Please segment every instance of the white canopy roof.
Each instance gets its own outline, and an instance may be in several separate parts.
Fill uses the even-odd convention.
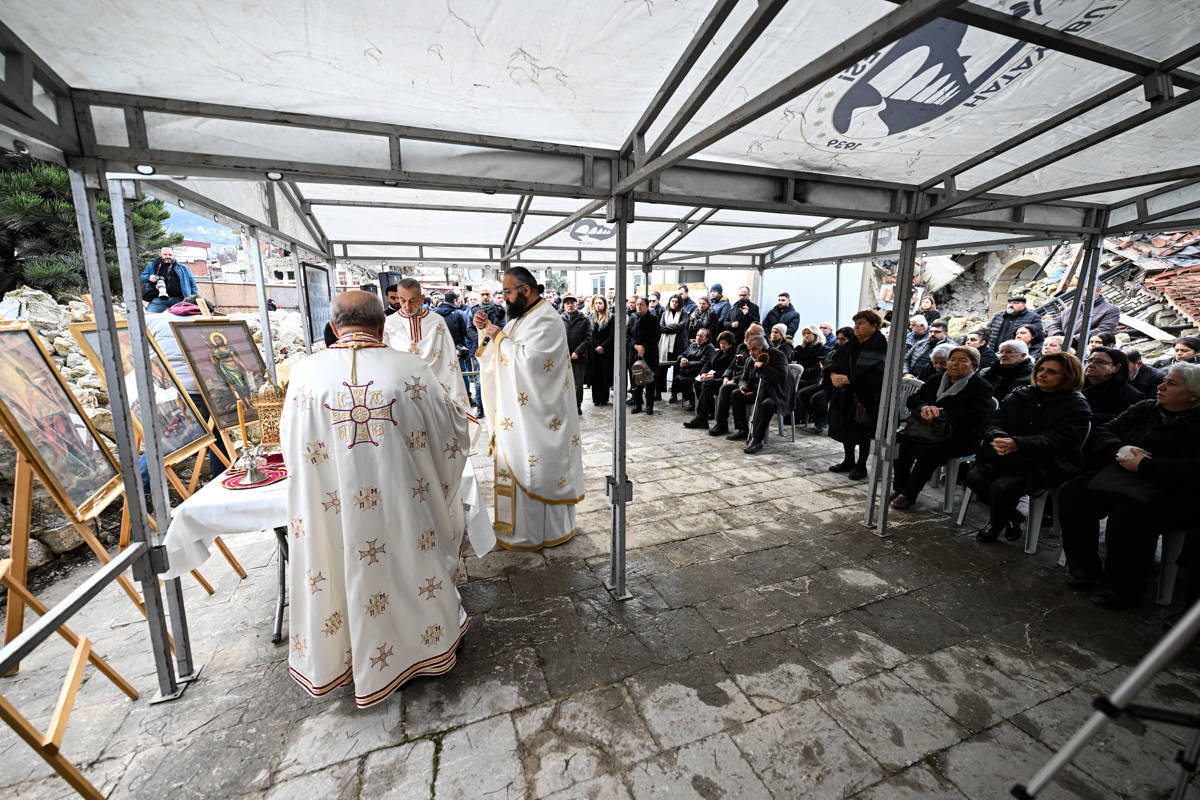
[[[1137,199],[1150,192],[1189,192],[1200,171],[1198,128],[1200,0],[1177,0],[1166,10],[1158,0],[989,0],[977,4],[922,0],[899,4],[882,0],[694,0],[587,3],[576,0],[306,3],[161,0],[104,13],[85,0],[2,1],[6,58],[0,126],[42,156],[99,158],[112,171],[175,178],[146,189],[261,228],[264,233],[334,258],[452,258],[495,260],[553,225],[567,223],[518,257],[574,264],[614,248],[602,206],[576,216],[587,201],[604,199],[636,167],[650,171],[633,188],[638,222],[629,229],[629,244],[641,257],[686,258],[686,263],[773,265],[784,261],[776,241],[828,232],[856,220],[896,224],[913,210],[933,225],[923,246],[935,249],[1074,237],[1100,230],[1110,206],[1128,205],[1109,222],[1135,228],[1191,209],[1174,202],[1153,212]],[[894,227],[816,240],[791,262],[869,253],[899,233]]]

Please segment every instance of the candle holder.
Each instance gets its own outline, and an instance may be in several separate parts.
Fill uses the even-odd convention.
[[[245,447],[236,464],[236,468],[245,470],[235,485],[246,486],[261,484],[269,478],[260,469],[267,463],[261,446]]]

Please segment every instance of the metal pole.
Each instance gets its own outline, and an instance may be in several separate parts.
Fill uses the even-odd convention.
[[[291,256],[297,284],[298,296],[298,306],[302,321],[303,340],[306,352],[312,354],[313,347],[311,327],[307,302],[308,290],[304,266],[300,261],[297,250],[293,248],[291,252]]]
[[[252,246],[252,261],[255,271],[255,276],[261,323],[264,351],[264,358],[273,383],[278,384],[270,324],[269,313],[267,309],[267,302],[264,271],[260,244],[256,227],[251,226],[247,235]]]
[[[607,477],[607,490],[612,508],[610,551],[610,572],[607,587],[618,601],[632,598],[626,587],[626,505],[632,498],[632,486],[626,471],[626,438],[627,422],[625,396],[627,387],[626,316],[624,303],[627,291],[627,229],[630,201],[627,196],[613,197],[608,221],[616,221],[616,255],[615,302],[610,310],[614,327],[613,432],[613,449],[612,474]]]
[[[123,296],[127,311],[127,325],[132,353],[137,396],[141,398],[155,398],[154,387],[149,371],[150,354],[138,279],[137,248],[133,230],[132,210],[129,201],[139,198],[137,186],[131,181],[110,180],[108,184],[118,261],[121,269]],[[170,498],[165,471],[160,468],[164,461],[157,430],[153,402],[142,402],[140,414],[144,437],[143,448],[150,474],[151,499],[157,515],[158,532],[151,532],[149,542],[157,547],[161,542],[161,536],[169,527],[171,516]],[[185,684],[199,675],[192,660],[186,612],[180,579],[176,578],[166,582],[166,602],[175,643],[176,670],[179,682]]]
[[[1082,358],[1086,357],[1088,340],[1090,339],[1090,324],[1092,319],[1096,293],[1101,266],[1103,243],[1103,234],[1089,236],[1090,251],[1088,255],[1090,268],[1087,275],[1086,290],[1077,303],[1081,310],[1080,335],[1076,354]]]
[[[927,230],[914,221],[900,226],[901,248],[897,272],[883,383],[876,426],[869,481],[869,489],[864,524],[874,526],[877,536],[886,536],[888,507],[886,500],[891,482],[893,461],[896,443],[899,390],[912,291],[912,281],[915,270],[917,240],[927,236]],[[875,509],[880,512],[876,521]]]
[[[842,260],[838,259],[835,263],[835,305],[832,324],[836,330],[840,316],[841,300],[841,282]]]
[[[121,360],[99,216],[96,207],[96,194],[101,187],[99,171],[90,165],[85,175],[83,168],[73,165],[68,170],[89,289],[93,299],[99,344],[118,448],[117,458],[121,470],[131,522],[131,540],[145,542],[151,540],[140,483],[135,436],[129,411],[128,396],[123,375],[119,367]],[[160,692],[165,697],[177,695],[180,691],[171,662],[167,625],[156,574],[148,556],[135,560],[132,573],[141,586]],[[127,274],[122,283],[133,281],[134,292],[140,286],[140,279]],[[131,309],[140,312],[141,304],[140,295]],[[153,440],[154,427],[147,430]],[[149,392],[141,396],[154,397]]]

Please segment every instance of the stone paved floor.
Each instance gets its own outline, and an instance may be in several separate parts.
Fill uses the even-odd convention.
[[[469,578],[460,588],[473,623],[452,674],[413,682],[381,707],[359,712],[347,692],[310,699],[286,675],[286,648],[270,644],[274,563],[273,536],[261,532],[228,540],[251,574],[241,582],[217,559],[203,569],[218,591],[212,598],[186,583],[193,644],[204,674],[178,702],[150,706],[155,684],[146,631],[123,596],[111,588],[71,623],[145,693],[133,704],[90,669],[62,749],[111,798],[430,798],[998,798],[1032,775],[1088,715],[1091,696],[1111,690],[1160,636],[1161,612],[1148,605],[1136,614],[1103,612],[1064,586],[1056,566],[1058,541],[1047,535],[1035,557],[1010,544],[980,545],[936,511],[933,490],[881,540],[860,525],[864,487],[825,470],[839,453],[836,442],[802,433],[795,444],[773,438],[760,456],[679,426],[683,413],[670,405],[655,417],[632,417],[629,438],[635,500],[629,511],[629,584],[635,599],[615,604],[605,591],[609,517],[602,489],[610,459],[611,411],[588,406],[584,417],[588,490],[574,541],[541,554],[496,553],[466,562]],[[1186,738],[1176,729],[1125,722],[1111,727],[1044,797],[1166,797],[1177,775],[1171,759]],[[29,659],[19,676],[0,680],[0,690],[40,725],[45,725],[70,653],[57,638]],[[0,796],[11,799],[73,796],[42,761],[5,729],[0,730]],[[1145,701],[1200,711],[1200,662],[1192,652],[1158,679]],[[42,593],[52,603],[72,588],[68,579]]]

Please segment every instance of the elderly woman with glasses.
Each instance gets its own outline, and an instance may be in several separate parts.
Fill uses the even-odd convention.
[[[1200,466],[1200,364],[1174,364],[1158,388],[1156,399],[1138,402],[1093,434],[1088,443],[1088,465],[1091,469],[1063,486],[1059,494],[1061,524],[1070,585],[1085,588],[1106,585],[1095,601],[1105,608],[1127,608],[1139,604],[1145,588],[1145,576],[1153,561],[1159,534],[1195,528],[1195,515],[1189,501]],[[1102,568],[1098,549],[1099,521],[1107,517],[1106,533],[1107,555]],[[1191,583],[1200,577],[1192,573]]]
[[[908,398],[907,405],[912,414],[926,421],[941,419],[949,423],[949,436],[938,441],[921,440],[901,432],[899,439],[899,453],[894,465],[894,480],[890,503],[893,508],[901,510],[910,508],[935,471],[950,458],[970,454],[978,448],[988,412],[992,409],[991,388],[978,374],[979,354],[972,347],[958,346],[949,351],[945,373],[926,381],[918,391]]]
[[[1042,356],[1034,367],[1032,385],[1017,388],[1000,402],[1000,407],[989,419],[967,484],[990,508],[989,523],[975,534],[979,542],[994,542],[1002,531],[1009,541],[1020,538],[1023,517],[1016,509],[1022,495],[1057,485],[1081,469],[1081,449],[1088,432],[1091,416],[1090,408],[1080,392],[1083,382],[1082,365],[1073,354],[1060,353]]]
[[[1000,344],[997,352],[998,362],[982,370],[980,376],[991,386],[991,393],[997,402],[1001,401],[1017,387],[1027,385],[1031,379],[1034,363],[1028,356],[1028,348],[1025,342],[1019,339],[1013,339]]]
[[[1128,358],[1121,350],[1104,346],[1097,346],[1091,350],[1085,362],[1085,384],[1082,392],[1092,410],[1094,427],[1110,422],[1132,405],[1144,399],[1140,391],[1129,384],[1129,369]]]

